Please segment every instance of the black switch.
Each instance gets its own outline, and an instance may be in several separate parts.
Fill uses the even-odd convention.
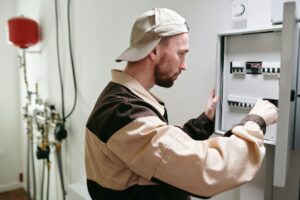
[[[258,62],[246,62],[246,73],[249,74],[261,74],[262,72],[262,62],[256,61]]]

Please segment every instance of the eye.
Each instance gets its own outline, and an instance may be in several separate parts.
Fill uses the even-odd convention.
[[[179,54],[181,56],[185,56],[186,52],[184,51],[180,51]]]
[[[179,55],[184,56],[185,56],[188,51],[189,50],[181,50],[180,52],[179,50]]]

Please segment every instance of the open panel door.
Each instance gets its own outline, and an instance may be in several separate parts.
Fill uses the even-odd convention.
[[[287,173],[289,162],[289,155],[291,150],[293,131],[294,133],[295,117],[295,107],[296,91],[297,69],[298,62],[299,34],[299,26],[298,21],[296,15],[296,2],[284,2],[283,23],[282,33],[281,50],[281,67],[279,87],[278,121],[276,146],[275,150],[274,173],[273,185],[277,187],[284,187],[286,182]]]

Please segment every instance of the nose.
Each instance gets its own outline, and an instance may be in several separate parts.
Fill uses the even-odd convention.
[[[186,62],[183,62],[180,66],[180,70],[186,70],[187,64],[186,66]]]

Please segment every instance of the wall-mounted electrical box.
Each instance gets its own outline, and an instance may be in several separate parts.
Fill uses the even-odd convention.
[[[230,129],[233,125],[238,123],[250,110],[254,105],[258,99],[268,99],[276,105],[278,104],[279,92],[280,64],[281,38],[281,28],[273,29],[261,30],[258,32],[250,31],[227,33],[223,33],[219,35],[220,45],[220,59],[218,75],[220,81],[218,89],[221,99],[220,106],[218,110],[216,122],[216,132],[221,133],[221,134]],[[276,123],[268,128],[265,137],[265,142],[271,144],[276,144]]]
[[[258,99],[263,99],[268,100],[278,107],[278,119],[277,123],[269,126],[265,134],[264,139],[266,144],[275,145],[275,153],[274,168],[273,185],[277,187],[284,187],[285,185],[289,161],[289,155],[292,150],[300,148],[300,71],[299,67],[300,55],[299,47],[300,35],[300,26],[297,19],[296,2],[288,2],[284,3],[283,21],[282,26],[275,26],[270,28],[255,30],[237,30],[229,32],[223,32],[218,35],[217,76],[216,91],[220,98],[216,111],[215,132],[222,135],[234,125],[240,122],[243,117],[248,114],[250,110]]]

